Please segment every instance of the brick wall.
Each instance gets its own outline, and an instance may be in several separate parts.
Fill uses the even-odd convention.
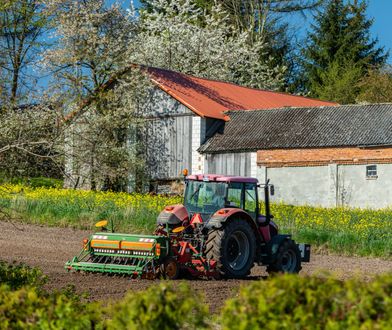
[[[299,166],[319,166],[331,164],[387,164],[392,163],[392,147],[374,148],[349,148],[319,148],[297,149],[283,149],[261,150],[257,151],[257,164],[260,166],[270,167]]]

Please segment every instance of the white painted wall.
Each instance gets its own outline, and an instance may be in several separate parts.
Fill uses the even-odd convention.
[[[202,117],[194,116],[192,119],[192,161],[191,163],[190,174],[199,174],[204,173],[204,156],[197,152],[197,150],[201,145],[203,141],[205,134],[205,121]]]
[[[270,179],[271,183],[275,185],[275,194],[272,198],[273,201],[296,205],[310,205],[327,207],[346,206],[364,208],[379,208],[392,207],[392,164],[377,164],[378,175],[378,179],[370,179],[366,177],[366,165],[343,165],[331,164],[324,166],[267,168],[259,166],[257,170],[257,176],[260,182],[265,182],[266,177]]]
[[[338,167],[339,181],[338,191],[339,203],[352,206],[364,208],[379,208],[392,207],[392,164],[378,164],[377,167],[378,177],[375,179],[366,178],[366,165],[346,165]]]

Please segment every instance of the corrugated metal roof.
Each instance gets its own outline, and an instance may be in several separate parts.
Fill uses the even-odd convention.
[[[232,120],[225,123],[223,134],[217,133],[199,148],[200,152],[209,153],[249,151],[256,151],[262,149],[272,149],[351,146],[369,146],[392,145],[392,104],[372,104],[370,105],[351,105],[332,107],[294,108],[275,109],[259,111],[239,111],[227,113]]]
[[[151,67],[147,69],[151,76],[153,81],[163,90],[200,116],[226,120],[230,119],[223,113],[227,111],[238,110],[271,109],[289,106],[294,107],[332,106],[338,104],[331,102],[327,102],[309,98],[264,90],[248,88],[225,82],[205,79],[197,77],[163,69]]]

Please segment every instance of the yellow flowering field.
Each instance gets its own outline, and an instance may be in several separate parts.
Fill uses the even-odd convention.
[[[181,197],[154,196],[146,194],[134,194],[111,192],[100,192],[80,190],[49,188],[33,188],[22,185],[5,184],[0,186],[0,205],[12,211],[15,217],[22,216],[23,220],[34,223],[39,223],[58,226],[68,226],[91,229],[96,221],[104,219],[110,220],[116,230],[132,230],[138,232],[151,232],[155,225],[155,219],[158,213],[167,205],[181,202]]]
[[[167,205],[181,203],[181,197],[155,196],[144,194],[135,194],[108,192],[100,192],[51,188],[32,188],[27,186],[14,184],[0,185],[0,206],[6,209],[13,214],[14,218],[21,219],[27,222],[58,226],[92,229],[95,222],[107,218],[113,225],[115,230],[138,233],[151,233],[154,229],[156,216]],[[280,227],[282,233],[291,233],[298,240],[341,253],[363,255],[374,255],[388,258],[392,256],[392,209],[376,210],[337,208],[328,208],[274,204],[271,209],[276,221]]]

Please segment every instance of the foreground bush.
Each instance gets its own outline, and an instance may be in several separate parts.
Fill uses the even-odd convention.
[[[58,292],[49,293],[44,290],[43,286],[47,279],[39,269],[30,267],[22,264],[8,264],[0,260],[0,330],[5,329],[95,329],[100,328],[102,324],[102,318],[100,304],[96,303],[83,303],[79,295],[71,288]]]
[[[71,289],[50,293],[42,289],[42,274],[37,270],[21,265],[17,266],[1,263],[2,275],[2,282],[10,284],[0,284],[0,329],[143,329],[259,329],[334,329],[391,329],[392,319],[392,274],[380,276],[368,283],[356,278],[343,282],[331,277],[323,278],[292,275],[278,276],[255,282],[241,288],[239,294],[234,298],[227,300],[220,314],[213,316],[208,312],[208,306],[203,298],[183,283],[175,281],[153,285],[145,291],[131,292],[123,299],[106,307],[99,303],[85,302]]]
[[[13,291],[5,284],[0,287],[0,329],[54,329],[97,329],[101,328],[102,318],[99,312],[101,310],[96,303],[91,303],[85,304],[76,298],[63,293],[44,293],[36,288],[26,287]]]
[[[368,283],[357,279],[353,279],[343,282],[333,278],[322,279],[315,277],[303,277],[286,275],[254,283],[241,289],[238,297],[227,301],[218,321],[224,329],[340,329],[391,329],[392,321],[392,275],[381,276]]]
[[[172,283],[164,283],[157,286],[153,286],[145,291],[129,294],[120,302],[114,305],[111,310],[112,320],[108,322],[108,329],[188,329],[200,329],[207,328],[206,322],[208,314],[208,307],[198,294],[190,289],[187,285],[174,282]]]
[[[45,284],[47,279],[42,273],[39,269],[30,267],[23,264],[9,264],[0,260],[0,284],[6,284],[11,290],[15,290],[20,288],[24,286],[31,286],[35,287],[39,290]]]

